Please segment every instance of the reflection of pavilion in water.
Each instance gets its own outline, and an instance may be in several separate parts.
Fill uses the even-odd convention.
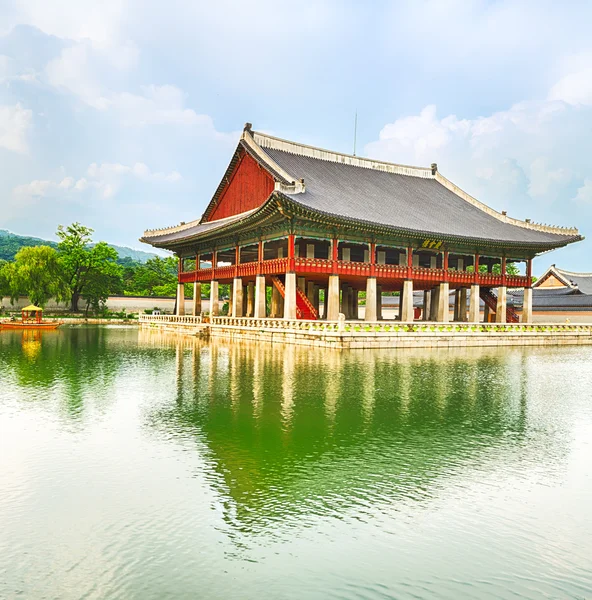
[[[488,349],[453,352],[402,351],[312,352],[297,346],[204,342],[161,334],[161,343],[177,347],[177,404],[156,417],[157,426],[182,424],[184,432],[194,430],[207,445],[218,487],[227,498],[226,517],[240,528],[257,530],[273,519],[287,521],[317,514],[330,514],[337,508],[355,508],[364,512],[365,507],[427,499],[447,477],[462,476],[476,469],[490,469],[516,449],[526,430],[526,383],[520,349],[508,360],[508,353]],[[155,344],[154,332],[146,332],[146,339]]]

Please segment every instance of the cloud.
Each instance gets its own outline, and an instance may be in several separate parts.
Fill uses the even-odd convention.
[[[574,201],[579,205],[588,206],[592,206],[592,179],[586,178],[583,185],[578,189]]]
[[[581,206],[590,206],[587,200],[589,192],[584,180],[589,173],[589,157],[592,153],[592,140],[579,134],[592,128],[592,102],[586,106],[589,80],[579,72],[573,79],[567,73],[552,88],[546,99],[523,101],[491,114],[469,118],[460,118],[456,115],[438,116],[436,106],[428,105],[417,115],[404,116],[383,127],[376,141],[369,143],[365,149],[367,155],[395,162],[426,165],[437,162],[441,171],[462,187],[496,208],[510,210],[517,216],[551,220],[560,224],[571,225],[564,222],[566,205],[571,198]],[[574,200],[574,189],[580,188]],[[563,84],[567,81],[571,82],[570,87]]]
[[[13,190],[14,196],[25,197],[43,197],[53,194],[62,194],[69,191],[74,192],[83,192],[89,189],[97,190],[105,198],[111,198],[117,193],[124,177],[132,177],[145,182],[152,182],[175,183],[182,179],[180,173],[173,171],[169,173],[153,172],[143,163],[138,162],[131,166],[115,163],[93,163],[87,168],[86,176],[76,179],[68,175],[60,180],[34,180],[29,183],[16,186]]]
[[[28,152],[28,145],[27,140],[28,134],[32,126],[32,111],[28,109],[23,108],[19,102],[13,106],[0,105],[0,147],[14,152],[23,154]]]

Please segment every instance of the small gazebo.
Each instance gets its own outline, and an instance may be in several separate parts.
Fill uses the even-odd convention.
[[[22,309],[22,323],[42,323],[42,317],[43,309],[37,306],[30,304]]]

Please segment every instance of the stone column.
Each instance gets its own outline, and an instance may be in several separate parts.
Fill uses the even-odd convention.
[[[176,306],[176,315],[181,316],[185,315],[185,305],[184,284],[182,283],[177,283]]]
[[[253,314],[254,318],[265,318],[266,314],[266,284],[264,275],[256,275],[255,287],[254,310]],[[272,286],[272,307],[273,305],[273,292],[274,290],[279,297],[279,292],[275,286]],[[278,309],[276,301],[276,311]]]
[[[453,321],[460,321],[460,294],[460,289],[456,289],[455,292],[454,306],[453,317]]]
[[[368,277],[367,281],[366,292],[365,320],[366,321],[377,321],[377,286],[375,277]]]
[[[219,282],[216,280],[212,280],[210,284],[211,287],[210,292],[210,315],[213,316],[219,315]]]
[[[314,286],[313,301],[313,305],[315,309],[317,312],[318,318],[320,318],[320,290],[319,286],[315,284]]]
[[[460,288],[459,311],[459,321],[463,322],[467,322],[467,288]]]
[[[381,284],[376,286],[377,291],[376,296],[376,307],[377,305],[376,311],[377,315],[376,318],[377,320],[381,320],[383,319],[382,312],[382,288]]]
[[[439,286],[432,289],[431,292],[430,321],[437,321],[438,319],[439,298],[440,290]]]
[[[485,303],[484,310],[484,322],[487,323],[489,322],[490,314],[490,307],[486,304]]]
[[[348,319],[349,317],[348,294],[348,286],[344,282],[341,286],[341,295],[340,312],[344,314],[345,318]]]
[[[358,290],[353,288],[352,293],[352,318],[356,320],[359,318],[359,297]]]
[[[439,290],[438,297],[439,295],[438,310],[437,321],[446,323],[449,322],[449,282],[442,282],[439,286]]]
[[[270,312],[270,316],[273,318],[277,318],[281,316],[280,307],[280,302],[281,296],[279,291],[275,285],[272,285],[271,303]]]
[[[298,277],[297,280],[297,285],[301,292],[305,294],[306,294],[306,281],[304,277]]]
[[[329,278],[328,291],[326,299],[325,298],[326,307],[325,311],[327,320],[332,321],[337,321],[339,313],[339,275],[330,275]]]
[[[232,317],[243,317],[243,284],[241,278],[234,278],[233,283],[233,290]]]
[[[201,305],[201,283],[194,283],[193,304],[193,315],[196,316],[200,315],[202,310]]]
[[[250,280],[247,285],[247,298],[246,317],[253,317],[254,311],[254,288],[255,284]]]
[[[227,312],[228,316],[233,316],[233,309],[234,291],[234,287],[232,281],[229,285],[229,295],[228,306],[228,310]]]
[[[423,320],[427,322],[430,318],[431,308],[431,291],[425,289],[423,296]]]
[[[471,287],[470,299],[469,312],[469,322],[474,323],[478,323],[480,320],[480,288],[479,284],[472,284]]]
[[[311,303],[314,307],[315,295],[315,286],[314,282],[310,281],[308,281],[306,287],[306,294],[307,298]]]
[[[527,287],[529,288],[524,288],[523,306],[522,313],[522,323],[532,323],[532,305],[533,291],[531,287]]]
[[[406,322],[414,321],[413,293],[413,281],[409,279],[403,282],[403,287],[402,294],[400,297],[400,301],[402,302],[401,317],[401,321]]]
[[[286,273],[285,280],[284,315],[284,319],[293,320],[297,319],[296,304],[296,273],[290,272]]]
[[[507,307],[507,286],[499,286],[498,291],[496,313],[496,323],[506,323],[507,319],[506,309]]]

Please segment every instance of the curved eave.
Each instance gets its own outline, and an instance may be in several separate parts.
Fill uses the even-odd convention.
[[[292,208],[295,213],[312,217],[322,217],[327,225],[340,228],[345,223],[353,228],[362,228],[376,233],[393,234],[410,239],[421,239],[427,237],[436,237],[445,242],[466,245],[529,249],[541,252],[559,248],[584,239],[582,235],[568,236],[557,235],[557,242],[536,242],[501,240],[468,236],[454,236],[440,232],[401,228],[365,220],[355,219],[336,214],[313,209],[280,192],[276,192],[286,206]]]

